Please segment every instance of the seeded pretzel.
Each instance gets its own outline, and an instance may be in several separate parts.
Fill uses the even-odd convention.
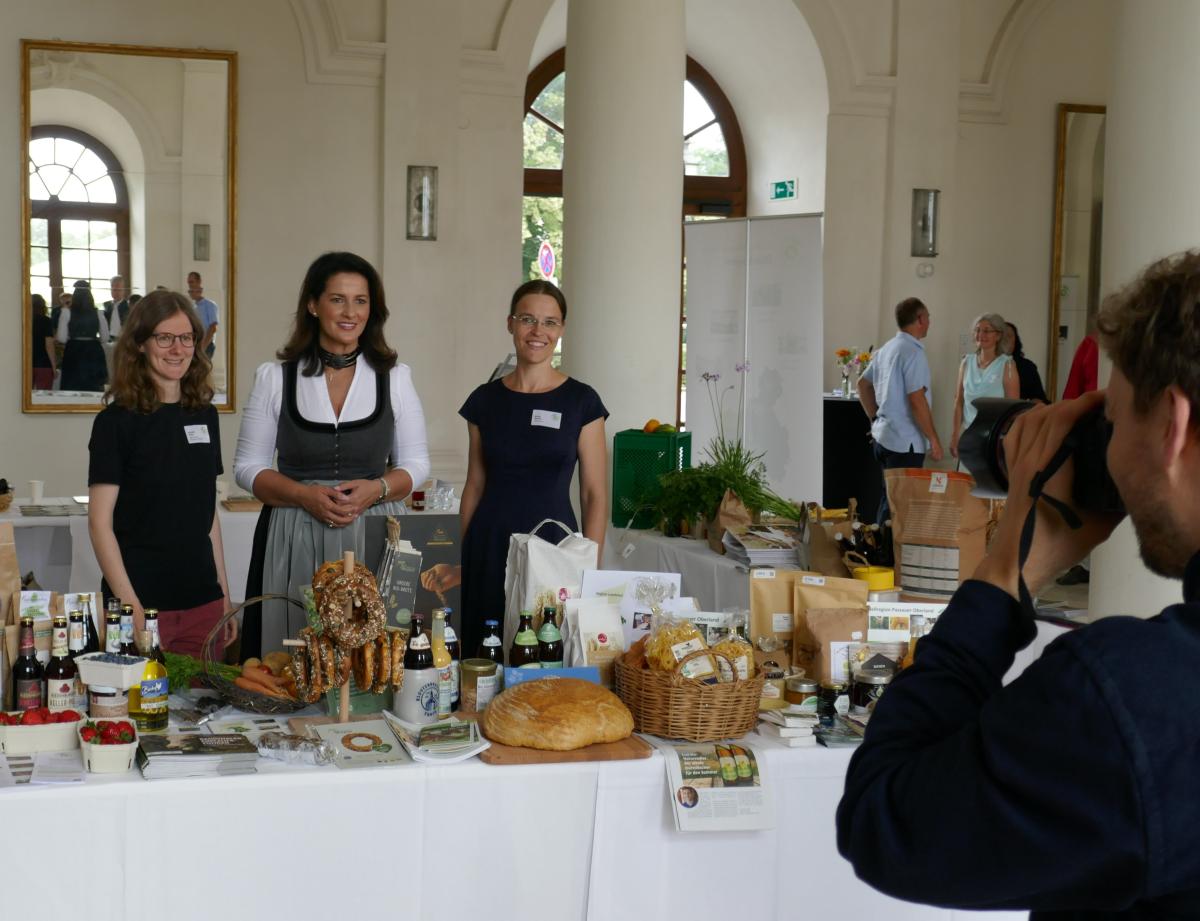
[[[391,677],[391,643],[392,637],[387,630],[381,632],[376,641],[377,646],[376,655],[376,672],[372,689],[374,694],[382,694],[387,690]]]
[[[358,648],[376,639],[385,627],[386,612],[373,575],[367,567],[357,563],[353,573],[336,575],[324,579],[317,607],[324,633],[332,638],[334,642],[343,647]],[[351,614],[347,617],[347,604],[352,603]]]

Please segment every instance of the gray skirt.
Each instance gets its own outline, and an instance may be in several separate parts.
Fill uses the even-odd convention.
[[[351,524],[343,528],[330,528],[299,507],[275,507],[271,512],[264,557],[262,590],[264,594],[285,594],[303,603],[303,589],[310,586],[316,569],[326,561],[341,560],[344,551],[352,549],[357,560],[374,569],[377,565],[386,529],[385,517],[405,515],[408,510],[401,499],[373,505]],[[302,609],[278,600],[269,600],[262,603],[262,652],[282,649],[282,639],[295,636],[307,623]],[[336,485],[337,480],[304,481],[324,485]]]

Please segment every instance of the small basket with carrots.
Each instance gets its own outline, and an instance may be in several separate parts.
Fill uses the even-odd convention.
[[[242,666],[240,675],[231,678],[221,674],[214,661],[215,640],[223,631],[226,623],[245,607],[266,600],[281,600],[304,610],[302,603],[281,594],[265,594],[248,600],[226,613],[210,632],[204,644],[202,660],[204,668],[199,680],[216,692],[223,700],[244,711],[265,714],[280,714],[294,712],[306,706],[297,696],[287,657],[285,653],[270,653],[263,660],[248,659]]]

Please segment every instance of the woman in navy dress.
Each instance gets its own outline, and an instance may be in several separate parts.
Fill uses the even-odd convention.
[[[607,516],[605,420],[608,413],[596,392],[588,385],[562,374],[552,366],[552,356],[566,324],[567,304],[561,291],[550,282],[538,280],[521,284],[512,297],[507,323],[518,361],[514,372],[476,388],[459,410],[469,427],[469,462],[460,508],[462,539],[462,618],[464,655],[474,655],[481,639],[484,619],[503,619],[505,572],[510,535],[527,532],[547,517],[578,529],[569,494],[571,481],[578,461],[583,534],[602,546]]]

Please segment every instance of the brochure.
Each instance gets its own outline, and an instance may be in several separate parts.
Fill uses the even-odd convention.
[[[250,742],[256,746],[259,739],[264,732],[275,731],[289,733],[287,725],[274,717],[268,716],[246,715],[240,718],[211,719],[203,723],[203,729],[211,734],[235,733],[243,736]],[[187,728],[180,731],[187,732]]]
[[[331,724],[321,724],[310,727],[310,731],[333,746],[336,752],[335,764],[340,768],[353,768],[386,764],[405,763],[411,761],[386,719],[374,719]]]
[[[66,751],[36,752],[32,773],[29,782],[33,784],[48,784],[81,783],[85,781],[85,772],[80,749]]]
[[[470,759],[490,747],[491,743],[483,737],[475,721],[461,721],[454,719],[436,724],[421,726],[404,722],[388,711],[383,711],[383,715],[408,754],[415,762],[449,764]]]
[[[672,744],[653,737],[644,737],[663,752],[667,771],[668,791],[678,831],[742,831],[774,828],[773,793],[768,780],[765,760],[753,743],[745,739],[715,743],[690,743]]]
[[[681,594],[681,575],[677,573],[644,572],[617,570],[584,570],[581,597],[605,597],[619,604],[626,648],[649,633],[652,608],[666,610],[669,603]]]
[[[907,643],[910,638],[911,615],[919,615],[924,617],[927,624],[932,624],[947,606],[942,603],[868,602],[868,627],[867,638],[868,642],[898,642]]]

